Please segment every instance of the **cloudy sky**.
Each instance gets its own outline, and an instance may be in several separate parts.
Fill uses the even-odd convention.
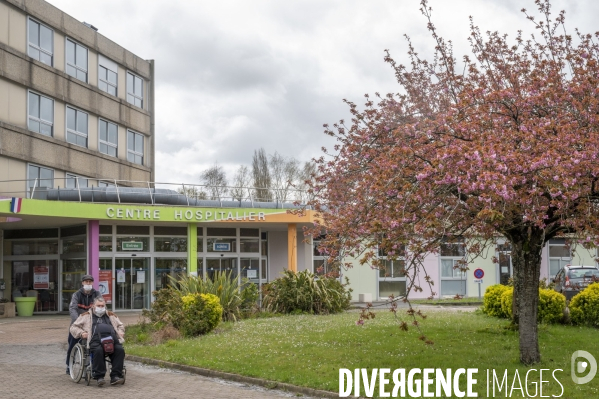
[[[362,104],[364,94],[396,92],[397,87],[391,67],[383,61],[384,49],[389,49],[398,62],[404,62],[407,46],[403,34],[409,35],[421,55],[430,54],[433,43],[426,29],[426,21],[419,11],[419,0],[250,0],[48,0],[53,4],[75,18],[98,27],[100,33],[145,59],[154,59],[156,63],[156,160],[157,182],[198,182],[200,173],[216,162],[225,167],[230,179],[240,164],[250,165],[254,149],[262,147],[270,154],[275,152],[304,161],[321,154],[321,146],[332,148],[333,140],[324,135],[322,125],[348,117],[347,106],[341,102],[345,98]],[[483,31],[498,30],[514,37],[519,28],[532,33],[531,25],[519,10],[525,8],[532,12],[536,10],[533,0],[430,0],[434,21],[443,36],[453,41],[458,57],[467,52],[468,16],[472,15]],[[586,32],[596,32],[599,2],[591,0],[553,1],[555,12],[565,8],[570,31],[577,27]]]

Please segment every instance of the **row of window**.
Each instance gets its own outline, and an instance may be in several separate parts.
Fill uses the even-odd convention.
[[[27,170],[28,189],[29,191],[33,188],[54,188],[54,170],[49,168],[31,164],[29,164]],[[89,178],[67,173],[63,187],[70,188],[85,188],[89,187]],[[113,183],[102,181],[98,181],[98,187],[114,187]]]
[[[29,91],[28,96],[28,124],[29,130],[48,136],[53,136],[54,114],[54,100],[42,95]],[[87,113],[71,106],[66,106],[66,141],[73,144],[88,148],[88,121],[89,117]],[[118,126],[114,123],[99,118],[99,151],[104,154],[115,157],[118,157]],[[143,165],[144,151],[144,142],[143,135],[127,129],[127,160],[130,162]]]
[[[53,30],[45,25],[31,18],[28,18],[28,55],[33,58],[50,66],[54,66],[54,49]],[[88,83],[88,49],[70,38],[66,38],[66,61],[65,72],[69,75],[82,81]],[[117,96],[118,88],[118,69],[117,64],[99,54],[98,69],[98,88],[103,91],[113,96]],[[131,72],[127,71],[126,96],[127,102],[143,109],[143,79]]]

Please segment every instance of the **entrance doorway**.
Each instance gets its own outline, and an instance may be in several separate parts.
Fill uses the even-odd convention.
[[[222,257],[220,258],[206,258],[206,270],[207,278],[208,278],[213,280],[216,272],[231,272],[231,279],[237,279],[239,274],[237,264],[237,258],[228,258]]]
[[[115,258],[115,268],[113,272],[115,279],[116,286],[114,290],[115,309],[121,310],[142,309],[150,307],[150,272],[149,268],[150,262],[150,258]]]
[[[511,244],[507,242],[503,244],[498,244],[497,249],[498,253],[499,267],[499,280],[500,284],[504,285],[508,285],[509,281],[513,274],[511,259]]]

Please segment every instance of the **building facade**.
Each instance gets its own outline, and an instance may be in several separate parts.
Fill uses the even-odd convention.
[[[98,33],[94,27],[73,18],[42,0],[0,0],[0,281],[0,297],[37,296],[36,312],[66,311],[72,293],[80,287],[82,275],[90,273],[112,309],[140,309],[148,307],[152,299],[151,292],[169,285],[170,279],[183,274],[211,277],[218,271],[227,271],[235,278],[246,278],[259,286],[280,276],[284,270],[329,272],[325,257],[318,249],[319,240],[305,240],[302,231],[316,221],[310,209],[303,215],[288,213],[289,203],[255,201],[250,187],[244,199],[214,198],[199,200],[180,193],[196,193],[195,187],[161,187],[155,182],[154,147],[154,61],[142,59]],[[485,257],[477,258],[465,274],[452,267],[465,255],[463,243],[442,245],[438,255],[429,255],[423,264],[435,284],[436,296],[476,296],[490,285],[507,282],[512,273],[509,245],[499,242]],[[354,261],[355,267],[341,271],[341,278],[348,276],[355,302],[361,294],[369,294],[374,300],[406,294],[403,260],[388,260],[381,253],[386,269],[377,271]],[[564,264],[595,264],[594,254],[581,249],[574,255],[562,240],[553,240],[543,252],[542,277],[551,278]],[[430,294],[422,277],[423,292],[411,292],[411,298],[427,298]],[[483,270],[483,278],[473,276],[476,269]]]
[[[464,272],[454,268],[456,262],[465,258],[466,254],[464,243],[441,244],[438,254],[430,254],[424,258],[423,266],[434,283],[432,289],[434,298],[453,297],[457,295],[468,297],[477,297],[484,294],[487,287],[497,284],[507,284],[513,273],[510,245],[504,239],[498,238],[496,243],[483,252],[482,256],[476,258],[468,266],[469,270]],[[353,300],[357,302],[360,294],[367,294],[375,300],[386,300],[392,293],[395,297],[406,295],[407,278],[403,275],[403,260],[387,261],[383,253],[378,255],[384,260],[384,269],[374,270],[367,266],[360,266],[358,261],[353,261],[354,266],[341,271],[342,275],[349,278],[353,292]],[[573,249],[566,245],[565,239],[552,239],[543,247],[540,279],[546,278],[548,283],[564,265],[597,265],[597,250],[588,250],[579,245]],[[416,280],[423,291],[419,292],[413,291],[408,295],[412,299],[425,299],[431,296],[431,289],[424,279],[424,275],[421,271]]]

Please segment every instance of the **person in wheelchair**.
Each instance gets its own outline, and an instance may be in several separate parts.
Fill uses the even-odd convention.
[[[89,352],[93,355],[92,370],[92,378],[97,380],[97,385],[102,387],[105,383],[104,378],[106,374],[106,369],[105,356],[109,356],[112,366],[110,376],[110,381],[111,385],[118,385],[124,383],[123,374],[123,369],[125,354],[122,344],[124,341],[125,329],[123,324],[113,312],[107,312],[105,300],[101,296],[94,300],[93,307],[87,312],[80,315],[70,328],[70,332],[75,339],[79,338],[88,340],[89,344]],[[112,353],[107,353],[104,349],[108,350],[113,349]],[[112,339],[112,345],[109,344]]]

